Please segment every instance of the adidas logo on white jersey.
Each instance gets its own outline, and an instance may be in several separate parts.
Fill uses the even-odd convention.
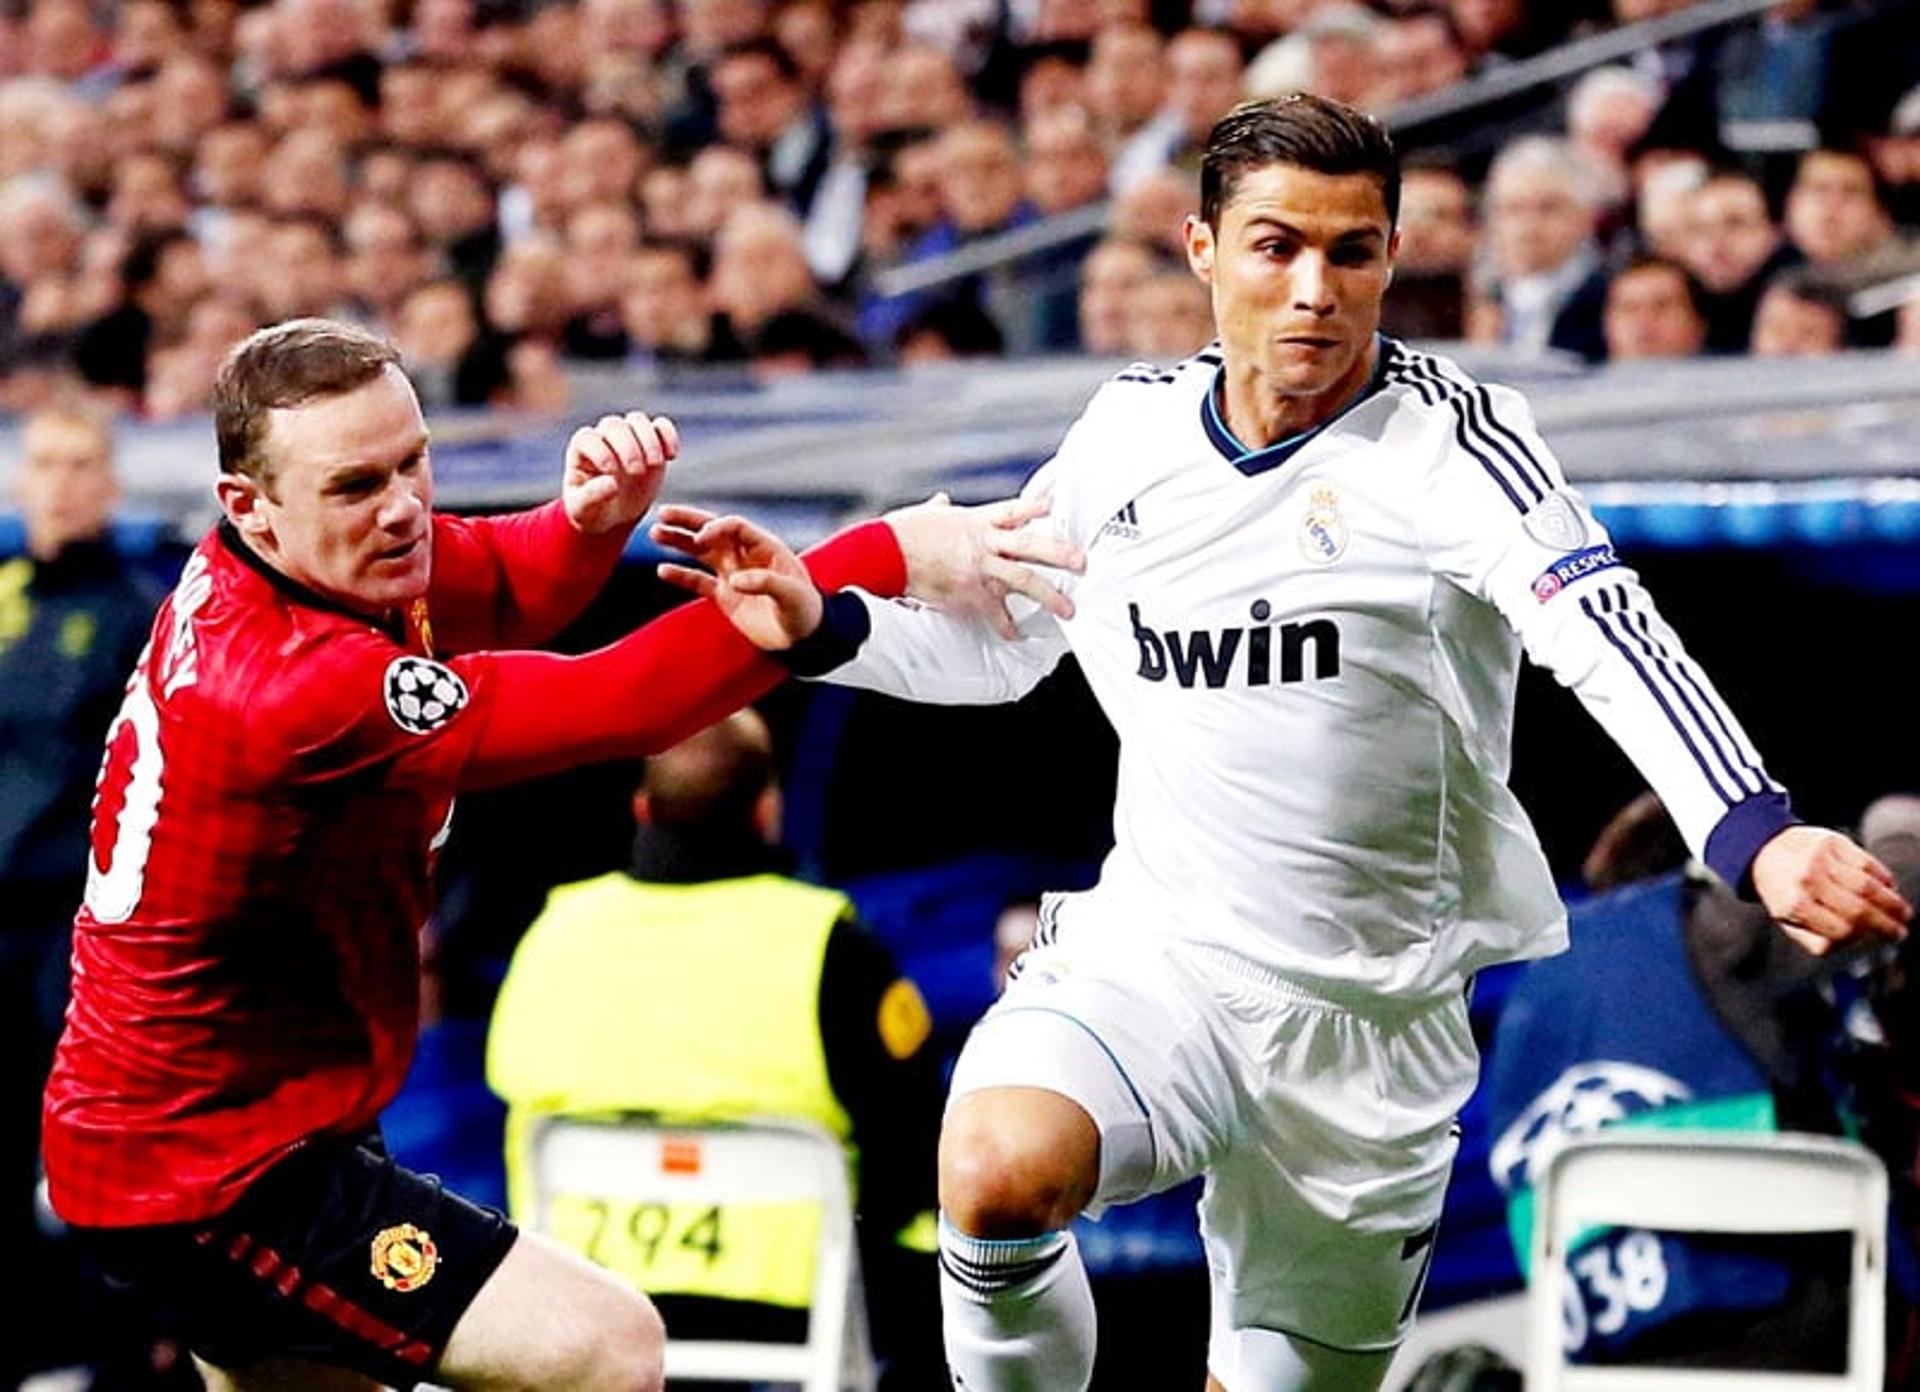
[[[1143,536],[1136,510],[1136,499],[1124,505],[1100,530],[1098,537],[1113,536],[1122,541],[1139,541]]]

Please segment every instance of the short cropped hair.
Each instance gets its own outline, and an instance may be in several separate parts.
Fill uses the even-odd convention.
[[[1217,232],[1222,211],[1230,201],[1240,179],[1249,172],[1274,165],[1290,165],[1329,175],[1366,174],[1379,181],[1391,229],[1397,226],[1400,197],[1399,160],[1386,129],[1376,118],[1331,99],[1302,92],[1273,99],[1243,104],[1224,116],[1210,132],[1201,167],[1201,216]]]
[[[213,387],[212,402],[220,471],[248,476],[270,490],[273,470],[263,450],[271,411],[350,392],[380,376],[389,365],[401,365],[399,349],[377,336],[355,326],[314,317],[288,321],[258,330],[235,347],[222,364]]]

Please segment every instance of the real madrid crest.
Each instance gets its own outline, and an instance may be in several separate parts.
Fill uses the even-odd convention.
[[[388,1289],[405,1292],[424,1286],[433,1276],[438,1262],[437,1247],[428,1233],[407,1222],[382,1230],[371,1242],[371,1272]]]
[[[1338,508],[1339,500],[1337,491],[1327,484],[1313,488],[1308,507],[1301,520],[1298,534],[1301,552],[1306,560],[1317,565],[1331,564],[1343,555],[1348,543],[1348,531]]]

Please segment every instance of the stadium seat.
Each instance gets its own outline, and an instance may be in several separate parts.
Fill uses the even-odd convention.
[[[1888,1184],[1884,1167],[1869,1151],[1849,1141],[1810,1135],[1634,1130],[1605,1132],[1571,1140],[1549,1160],[1537,1185],[1529,1289],[1528,1392],[1731,1392],[1762,1387],[1768,1392],[1879,1392],[1883,1378]],[[1624,1226],[1671,1232],[1762,1234],[1852,1233],[1847,1363],[1842,1374],[1625,1366],[1569,1366],[1563,1357],[1561,1331],[1565,1261],[1582,1234],[1595,1227]]]
[[[669,1125],[648,1116],[601,1119],[542,1118],[530,1135],[536,1229],[555,1235],[558,1207],[569,1200],[599,1205],[602,1216],[621,1207],[638,1214],[641,1205],[672,1213],[724,1213],[729,1206],[777,1206],[810,1212],[802,1231],[816,1231],[807,1341],[801,1344],[669,1339],[665,1367],[670,1380],[721,1380],[797,1384],[807,1392],[871,1392],[875,1380],[853,1224],[847,1157],[843,1145],[818,1127],[787,1120],[700,1126]]]

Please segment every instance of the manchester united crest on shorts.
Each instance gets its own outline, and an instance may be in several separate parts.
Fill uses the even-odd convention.
[[[401,729],[413,734],[425,734],[443,725],[468,703],[469,693],[464,681],[449,667],[427,658],[408,655],[393,659],[386,671],[384,681],[384,701],[390,716]]]
[[[405,1293],[423,1286],[433,1277],[438,1261],[437,1247],[428,1233],[408,1222],[382,1230],[371,1242],[371,1272],[388,1289]]]
[[[1314,564],[1325,565],[1337,561],[1346,549],[1348,538],[1346,525],[1339,511],[1339,498],[1336,490],[1326,485],[1313,489],[1308,508],[1301,520],[1299,531],[1300,550],[1305,559]]]

